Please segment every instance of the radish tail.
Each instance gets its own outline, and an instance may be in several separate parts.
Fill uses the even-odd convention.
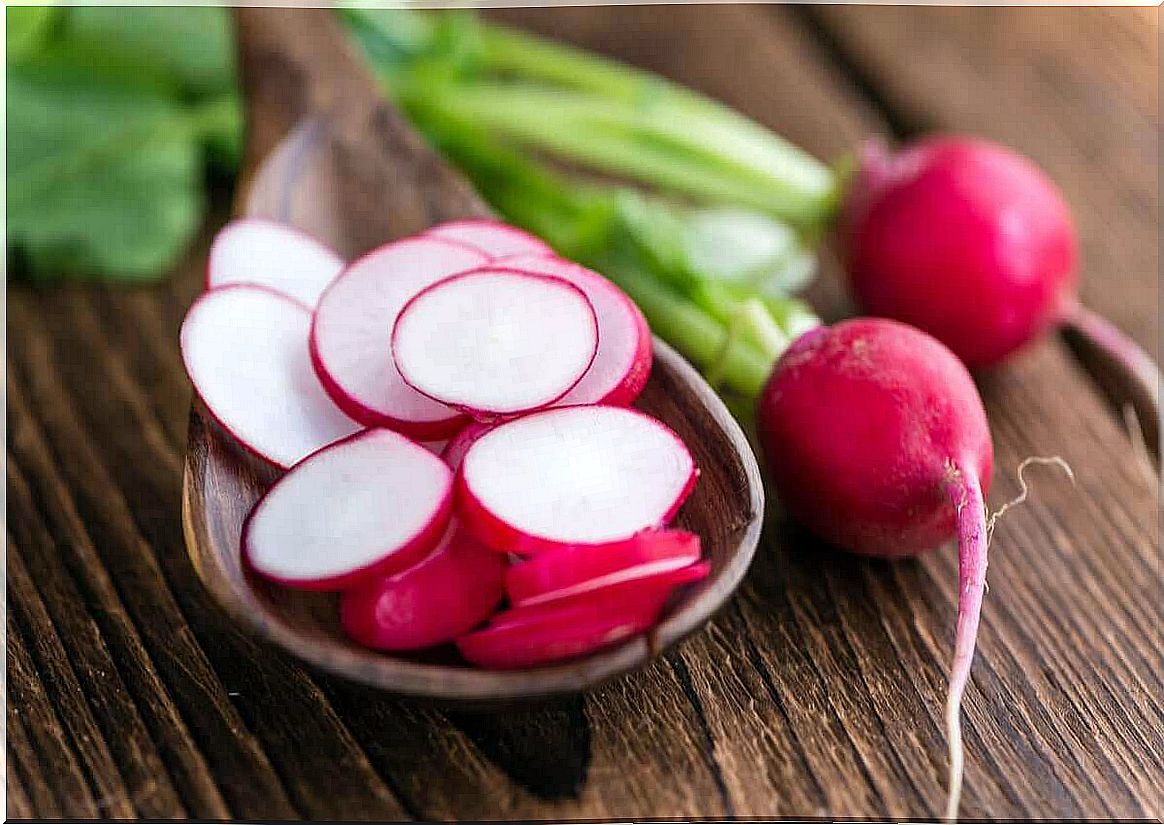
[[[1162,375],[1159,366],[1147,352],[1109,320],[1101,315],[1078,304],[1073,304],[1064,316],[1064,326],[1087,346],[1097,350],[1117,365],[1127,386],[1127,393],[1134,399],[1141,426],[1153,427],[1153,435],[1160,418],[1160,398]]]
[[[959,544],[959,592],[957,624],[946,706],[946,723],[949,752],[949,773],[948,796],[945,818],[951,822],[957,818],[963,778],[963,751],[961,725],[961,706],[963,694],[969,678],[976,642],[986,579],[988,538],[986,526],[986,512],[980,484],[976,474],[966,471],[969,465],[953,466],[947,482],[947,492],[957,512],[957,528]]]

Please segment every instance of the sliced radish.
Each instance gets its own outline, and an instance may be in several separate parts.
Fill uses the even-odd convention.
[[[527,254],[542,255],[553,254],[553,250],[543,241],[530,234],[505,223],[481,219],[448,222],[437,226],[427,231],[426,235],[456,242],[470,246],[494,258]]]
[[[542,411],[502,424],[479,438],[465,454],[458,474],[458,507],[465,524],[482,542],[496,550],[524,555],[574,545],[598,545],[627,539],[643,530],[660,527],[670,520],[693,488],[699,473],[689,452],[675,433],[657,420],[629,408],[579,405]]]
[[[551,598],[535,602],[523,602],[494,617],[490,624],[508,623],[513,620],[540,616],[547,612],[552,613],[560,608],[584,605],[602,606],[607,612],[616,613],[626,610],[629,605],[633,605],[635,610],[642,610],[657,615],[674,591],[681,586],[703,580],[710,574],[711,566],[709,562],[698,562],[682,567],[633,579],[604,585],[596,589],[568,594],[560,591]]]
[[[460,431],[449,440],[440,454],[445,463],[455,472],[459,467],[464,455],[476,440],[492,429],[494,425],[481,422],[472,422]]]
[[[421,441],[417,442],[428,451],[437,456],[443,458],[444,453],[448,446],[449,440],[435,440],[433,441]]]
[[[522,271],[555,276],[569,281],[582,290],[593,305],[598,322],[599,344],[594,361],[584,377],[555,405],[590,404],[630,405],[638,396],[648,381],[652,362],[652,338],[647,322],[634,302],[613,283],[598,273],[561,258],[542,255],[525,255],[505,259],[498,264]]]
[[[313,309],[324,290],[343,268],[344,262],[334,250],[295,228],[264,219],[241,219],[229,223],[216,235],[209,252],[206,277],[207,289],[237,283],[264,286],[292,298]]]
[[[622,641],[649,629],[656,621],[662,604],[625,605],[612,611],[607,603],[589,602],[541,610],[532,615],[499,613],[488,627],[457,639],[456,644],[461,653],[468,661],[483,667],[495,669],[509,669],[531,667],[577,657]]]
[[[337,408],[322,389],[312,369],[306,341],[311,318],[309,310],[292,299],[264,287],[231,284],[205,293],[191,306],[181,327],[180,343],[184,364],[196,391],[211,415],[247,450],[278,466],[287,467],[317,449],[360,428]]]
[[[366,430],[318,451],[296,465],[268,491],[251,512],[243,528],[243,553],[251,569],[265,577],[291,587],[316,590],[337,590],[404,569],[425,557],[438,543],[448,525],[451,512],[451,473],[441,460],[402,435],[386,430]]]
[[[453,521],[437,549],[425,559],[404,571],[345,592],[340,599],[340,619],[345,632],[354,640],[368,647],[385,650],[415,650],[447,642],[477,626],[493,611],[504,595],[503,583],[506,564],[504,557],[480,545]]]
[[[579,381],[594,359],[598,343],[597,320],[589,301],[580,289],[560,278],[493,268],[485,268],[445,278],[417,294],[399,314],[392,336],[392,352],[403,381],[424,395],[479,417],[514,414],[546,406],[561,398]]]
[[[698,535],[678,530],[644,531],[624,541],[596,547],[574,547],[540,555],[509,568],[506,579],[506,589],[513,604],[534,604],[588,592],[619,583],[646,578],[692,565],[700,559],[700,541]]]
[[[465,423],[465,415],[415,391],[402,380],[391,355],[391,334],[399,313],[406,303],[424,288],[452,274],[486,264],[486,256],[472,249],[434,238],[421,237],[385,245],[352,263],[325,291],[317,307],[311,331],[311,353],[314,366],[327,392],[349,416],[367,425],[389,427],[421,440],[437,440],[449,437]]]

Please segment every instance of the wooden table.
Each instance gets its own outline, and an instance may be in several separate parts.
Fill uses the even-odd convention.
[[[945,752],[940,706],[956,601],[955,557],[948,547],[917,563],[872,563],[837,554],[773,517],[745,588],[713,625],[646,672],[550,707],[504,713],[451,712],[393,699],[315,673],[238,633],[203,592],[184,552],[178,491],[190,393],[176,349],[177,325],[199,286],[207,238],[225,214],[220,207],[185,264],[159,287],[135,290],[80,285],[8,291],[8,812],[9,817],[484,818],[528,819],[761,816],[933,816],[944,798]],[[875,131],[903,137],[931,129],[967,130],[1000,139],[1031,155],[1059,181],[1076,212],[1083,242],[1084,296],[1159,357],[1157,10],[885,8],[723,6],[510,11],[503,17],[649,67],[715,95],[826,158]],[[1164,715],[1160,629],[1164,618],[1156,485],[1145,476],[1114,409],[1061,341],[1052,338],[980,382],[996,440],[995,506],[1017,492],[1012,470],[1026,455],[1059,453],[1076,469],[1076,487],[1053,473],[1032,473],[1034,496],[997,526],[979,654],[965,708],[968,762],[963,814],[969,818],[1160,817],[1164,812]],[[845,311],[832,265],[812,297],[830,318]]]

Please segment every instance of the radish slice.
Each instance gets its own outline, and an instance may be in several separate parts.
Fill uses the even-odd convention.
[[[594,601],[541,610],[534,614],[510,616],[506,613],[498,614],[491,626],[456,639],[457,648],[467,660],[482,667],[497,669],[510,669],[530,667],[568,659],[598,650],[646,631],[654,624],[662,607],[661,603],[641,604],[626,604],[612,611],[607,603]]]
[[[571,282],[585,293],[594,308],[598,322],[599,346],[593,363],[582,380],[555,405],[590,404],[630,405],[638,396],[648,381],[652,362],[652,338],[646,320],[634,302],[613,283],[598,273],[558,257],[526,255],[504,259],[500,264],[517,270],[555,276]]]
[[[447,642],[477,626],[493,611],[503,596],[503,583],[506,564],[504,557],[483,547],[453,521],[436,550],[421,562],[393,576],[380,579],[344,593],[340,599],[340,619],[345,632],[355,641],[371,648],[385,650],[415,650]]]
[[[593,590],[565,595],[558,595],[538,602],[523,602],[494,617],[491,623],[495,625],[538,616],[567,606],[590,605],[601,606],[610,613],[618,613],[625,610],[627,605],[634,605],[636,610],[641,609],[657,615],[677,587],[703,580],[710,574],[711,566],[709,562],[698,562],[684,567],[661,572],[635,579],[605,585]]]
[[[494,258],[528,254],[539,255],[553,255],[553,250],[545,242],[513,226],[497,221],[478,219],[448,222],[437,226],[427,231],[425,235],[468,245]]]
[[[580,406],[541,411],[501,425],[480,437],[465,454],[458,474],[458,507],[465,525],[484,543],[497,551],[530,554],[572,545],[597,545],[628,539],[643,530],[659,527],[670,520],[693,488],[699,473],[690,454],[676,434],[660,422],[634,410],[620,407]]]
[[[290,587],[315,590],[339,590],[382,575],[391,574],[419,561],[435,547],[448,526],[451,513],[451,472],[438,458],[403,436],[387,430],[366,430],[322,449],[296,465],[265,494],[252,511],[243,527],[243,553],[249,565],[260,575]]]
[[[218,233],[210,248],[207,267],[206,284],[207,289],[238,283],[263,286],[290,297],[311,308],[315,307],[323,291],[335,278],[344,266],[342,258],[332,249],[297,229],[265,219],[244,219],[231,222]]]
[[[319,303],[311,330],[311,353],[314,366],[327,392],[349,416],[367,425],[389,427],[420,440],[437,440],[449,437],[465,424],[464,415],[415,391],[403,381],[391,356],[391,333],[401,309],[418,292],[449,275],[483,265],[488,259],[478,251],[433,238],[412,238],[383,246],[351,264],[325,291]]]
[[[645,531],[625,541],[597,547],[576,547],[543,554],[509,568],[506,579],[506,589],[513,604],[534,604],[588,592],[611,585],[646,578],[692,565],[699,560],[701,552],[699,536],[678,530]]]
[[[568,282],[555,277],[499,269],[487,268],[449,277],[418,293],[399,314],[392,337],[392,352],[403,381],[425,395],[481,418],[518,413],[550,405],[577,384],[594,359],[598,342],[596,314],[582,291]]]
[[[454,472],[458,469],[465,454],[473,443],[479,438],[492,429],[494,425],[478,422],[474,422],[469,424],[448,441],[445,447],[440,453],[441,457]]]
[[[206,292],[190,308],[180,330],[180,346],[187,373],[210,414],[248,451],[280,467],[288,467],[311,452],[360,428],[337,408],[322,389],[311,368],[307,345],[311,313],[296,301],[262,286],[230,285]]]

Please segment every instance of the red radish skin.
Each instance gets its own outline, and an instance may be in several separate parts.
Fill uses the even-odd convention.
[[[598,325],[594,309],[583,291],[562,278],[493,267],[487,267],[447,277],[418,292],[400,311],[392,333],[392,354],[399,374],[408,385],[421,394],[465,412],[479,420],[492,420],[549,406],[569,392],[590,368],[598,348]]]
[[[471,630],[487,618],[503,597],[506,562],[503,556],[481,546],[454,522],[435,551],[417,564],[399,573],[344,592],[340,598],[340,623],[350,638],[369,648],[392,651],[416,650],[445,643]]]
[[[449,440],[440,454],[442,460],[456,473],[465,454],[476,440],[492,429],[495,425],[479,422],[472,422],[465,427]]]
[[[325,390],[346,414],[367,426],[390,428],[419,440],[444,440],[456,433],[468,421],[465,415],[416,392],[403,381],[391,356],[391,333],[399,312],[414,295],[444,277],[481,266],[489,261],[483,254],[462,245],[426,237],[398,241],[376,249],[349,265],[324,293],[315,312],[310,335],[311,361]]]
[[[603,406],[576,406],[544,410],[501,424],[475,441],[463,458],[456,479],[457,509],[463,522],[483,543],[497,551],[528,555],[576,546],[596,546],[627,539],[643,530],[659,528],[671,521],[696,484],[699,472],[683,441],[664,424],[634,409]]]
[[[626,605],[633,604],[635,608],[653,611],[656,616],[678,588],[704,580],[711,572],[711,563],[699,561],[680,567],[618,582],[602,584],[592,589],[580,589],[575,592],[557,591],[542,598],[513,604],[510,609],[492,620],[493,625],[553,612],[561,608],[583,605],[605,605],[605,609],[614,614],[624,610]]]
[[[478,250],[493,259],[498,259],[516,255],[553,255],[553,250],[545,242],[524,231],[505,223],[483,219],[471,219],[443,223],[427,231],[426,235],[463,244]]]
[[[560,406],[578,404],[601,404],[628,406],[640,395],[649,378],[653,357],[651,332],[642,313],[630,298],[610,281],[598,273],[567,260],[550,256],[525,255],[503,259],[502,264],[518,270],[555,276],[569,281],[584,291],[594,308],[598,320],[599,344],[593,364],[581,381],[556,404]]]
[[[428,555],[443,537],[452,515],[452,474],[439,458],[403,436],[388,430],[364,430],[319,450],[294,466],[265,493],[245,520],[242,532],[242,556],[247,566],[258,575],[285,586],[303,590],[340,591],[408,568]]]
[[[242,284],[222,286],[200,296],[189,308],[180,332],[180,346],[186,371],[207,412],[246,452],[283,469],[316,450],[361,428],[336,408],[321,387],[312,370],[306,343],[311,311],[298,302],[269,288]]]
[[[951,352],[931,336],[898,322],[881,319],[855,319],[805,333],[783,354],[762,394],[757,415],[761,442],[779,498],[792,516],[835,545],[860,554],[888,558],[915,556],[957,536],[959,544],[959,607],[946,714],[950,752],[950,816],[956,815],[962,776],[960,704],[973,656],[984,589],[987,558],[984,499],[991,476],[993,451],[985,413],[970,374]]]
[[[337,252],[316,239],[291,226],[264,219],[247,218],[230,222],[216,235],[208,254],[205,284],[207,290],[231,284],[246,284],[266,287],[289,297],[313,309],[324,290],[343,268],[344,262]]]
[[[698,535],[678,530],[644,531],[624,541],[597,547],[569,548],[540,555],[512,566],[506,574],[506,589],[512,604],[533,604],[598,589],[611,585],[676,570],[696,563],[702,554]]]

